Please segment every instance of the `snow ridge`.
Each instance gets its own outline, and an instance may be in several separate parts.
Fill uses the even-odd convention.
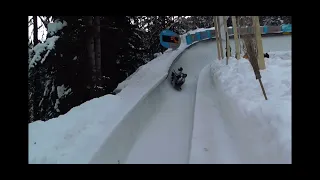
[[[260,86],[254,75],[252,68],[248,60],[244,59],[237,60],[230,57],[229,65],[225,65],[225,59],[221,61],[215,60],[211,66],[211,72],[212,82],[219,95],[217,97],[220,104],[220,112],[223,118],[228,122],[230,127],[234,133],[235,141],[242,159],[242,163],[291,163],[291,60],[283,60],[279,57],[285,58],[288,57],[289,52],[282,52],[278,58],[266,58],[267,70],[261,70],[262,80],[269,100],[264,100]],[[274,55],[278,53],[275,52],[269,53]]]

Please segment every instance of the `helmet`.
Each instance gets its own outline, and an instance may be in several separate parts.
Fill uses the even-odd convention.
[[[179,71],[183,71],[183,68],[181,67],[177,70]]]

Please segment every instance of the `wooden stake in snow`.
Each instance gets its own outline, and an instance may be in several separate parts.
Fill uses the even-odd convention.
[[[240,46],[238,37],[237,26],[236,20],[235,16],[232,16],[232,20],[234,35],[235,44],[236,54],[236,59],[238,59],[239,61],[240,57]]]
[[[258,51],[256,39],[253,34],[245,34],[247,35],[243,35],[242,38],[244,42],[244,50],[245,52],[248,56],[250,64],[251,64],[255,74],[257,80],[258,78],[260,85],[260,86],[262,90],[263,94],[265,98],[265,100],[267,100],[267,96],[262,83],[261,79],[261,75],[259,70],[258,59]]]
[[[218,43],[219,39],[218,32],[217,20],[217,16],[213,16],[215,31],[216,41],[217,47],[218,57],[219,61],[221,58],[221,52],[220,47],[221,49],[219,42]]]
[[[238,36],[239,34],[239,39],[238,37],[239,41],[240,52],[239,52],[241,56],[241,39],[240,35],[241,33],[240,28],[241,30],[240,26],[241,28],[240,23],[240,16],[238,16],[237,19],[237,25],[239,30],[237,31],[239,31]]]
[[[264,87],[261,80],[261,76],[258,80],[259,80],[260,86],[263,92],[263,94],[265,98],[265,100],[268,100]]]
[[[219,36],[218,42],[220,47],[220,52],[222,60],[224,57],[223,48],[222,43],[221,32],[220,28],[221,30],[220,26],[221,28],[220,19],[221,18],[217,17],[217,22],[218,30],[217,28],[218,32],[218,36]]]
[[[255,29],[254,31],[257,44],[258,61],[259,69],[261,70],[266,69],[264,58],[263,47],[262,45],[261,34],[259,21],[259,17],[257,16],[253,16],[253,21],[254,29]]]
[[[224,27],[226,39],[226,53],[227,51],[226,56],[227,56],[226,65],[228,65],[228,61],[230,56],[230,48],[229,37],[227,23],[227,17],[225,16],[223,16],[224,23]]]

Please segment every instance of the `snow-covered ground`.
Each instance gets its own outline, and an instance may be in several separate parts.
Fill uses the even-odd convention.
[[[92,156],[102,144],[106,137],[102,135],[109,133],[107,132],[115,126],[117,118],[120,114],[123,103],[123,99],[119,96],[107,95],[100,98],[97,98],[84,103],[77,107],[72,108],[67,114],[58,117],[45,122],[41,121],[36,121],[29,124],[29,163],[45,164],[78,163],[88,163]],[[112,106],[106,106],[106,104],[112,104]]]
[[[291,51],[280,51],[278,52],[270,52],[270,58],[266,58],[266,70],[261,71],[262,79],[268,98],[267,102],[264,98],[258,81],[255,76],[249,61],[245,59],[236,60],[235,58],[231,58],[227,66],[224,58],[222,61],[216,60],[201,71],[198,83],[193,134],[192,147],[190,159],[190,163],[291,163]]]
[[[45,122],[37,121],[29,124],[29,163],[188,163],[191,144],[195,142],[191,142],[194,108],[194,103],[196,95],[197,83],[199,73],[204,66],[216,59],[216,42],[202,42],[183,53],[179,60],[174,63],[173,68],[183,66],[188,75],[186,83],[181,92],[174,91],[165,79],[174,60],[188,47],[185,43],[185,38],[182,38],[182,45],[175,51],[169,50],[152,61],[141,67],[137,71],[118,86],[116,95],[108,95],[94,99],[72,109],[66,114]],[[284,153],[289,151],[288,146],[274,146],[275,142],[279,144],[291,141],[291,136],[280,128],[284,127],[290,130],[291,121],[282,121],[279,114],[271,117],[280,117],[272,122],[283,122],[282,126],[276,126],[284,135],[276,134],[277,130],[272,130],[271,125],[266,125],[263,120],[268,117],[267,113],[250,115],[251,109],[246,111],[252,119],[253,125],[245,121],[247,116],[238,115],[232,111],[222,111],[218,108],[229,106],[223,100],[228,98],[230,103],[236,94],[229,95],[228,92],[234,92],[235,82],[243,82],[235,92],[246,90],[240,94],[245,98],[239,102],[249,102],[249,107],[259,109],[260,104],[272,103],[262,107],[269,107],[280,102],[272,101],[273,98],[280,96],[280,91],[274,92],[271,88],[278,88],[273,84],[275,77],[272,68],[278,67],[276,60],[280,61],[279,52],[271,53],[266,72],[262,72],[262,80],[265,86],[269,100],[266,102],[260,99],[262,95],[248,100],[246,93],[257,90],[253,85],[259,85],[245,64],[245,60],[240,61],[241,63],[234,65],[231,60],[229,66],[225,67],[221,64],[215,69],[211,69],[212,74],[223,72],[221,76],[213,76],[212,85],[218,84],[215,92],[220,94],[210,96],[208,88],[202,92],[207,92],[208,98],[203,97],[203,99],[214,101],[216,107],[215,114],[220,113],[220,122],[212,122],[216,125],[227,123],[225,130],[214,127],[227,136],[229,132],[239,133],[238,139],[229,141],[229,146],[220,146],[220,152],[227,151],[235,157],[230,156],[228,161],[223,158],[218,159],[214,157],[206,163],[214,163],[225,162],[237,163],[249,162],[250,158],[240,154],[246,148],[257,154],[255,157],[261,157],[262,152],[272,153],[281,151],[276,149],[262,151],[261,148],[266,147],[264,143],[268,140],[268,127],[274,136],[271,140],[272,147],[281,147]],[[261,129],[252,129],[254,137],[248,140],[255,142],[262,138],[267,138],[267,140],[251,146],[261,146],[250,149],[233,142],[237,140],[242,140],[250,136],[249,127]],[[245,76],[241,81],[234,77],[228,84],[222,79],[227,79],[236,68],[240,77]],[[236,106],[235,112],[243,113],[242,109]],[[210,71],[207,71],[207,78],[201,81],[208,81]],[[250,72],[255,82],[249,86],[251,82]],[[227,112],[237,117],[230,119]],[[239,124],[242,120],[249,126],[245,128],[244,124]],[[214,136],[216,143],[220,142],[218,136]],[[280,56],[288,59],[288,53],[281,53],[287,56]],[[235,125],[239,125],[239,129],[233,130]],[[274,40],[269,47],[278,42]],[[254,88],[249,90],[243,86]],[[205,125],[210,129],[210,123]],[[243,148],[239,150],[230,147]],[[206,70],[210,70],[210,66],[207,66]],[[284,79],[281,83],[288,83]],[[221,87],[226,89],[220,92]],[[197,159],[196,163],[203,162]],[[199,103],[203,100],[195,100]],[[198,157],[202,155],[199,151]],[[265,108],[263,112],[268,112]],[[238,123],[237,118],[241,118]],[[279,141],[274,140],[279,137]],[[200,109],[198,113],[202,114]]]

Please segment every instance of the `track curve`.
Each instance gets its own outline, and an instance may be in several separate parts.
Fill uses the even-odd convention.
[[[140,134],[129,155],[126,163],[145,163],[149,164],[154,163],[181,163],[183,164],[188,163],[189,159],[191,134],[192,134],[193,118],[195,97],[198,75],[202,68],[215,58],[215,52],[216,50],[215,43],[211,41],[207,41],[205,42],[201,42],[183,53],[176,62],[172,65],[171,69],[176,69],[180,67],[184,67],[184,72],[188,74],[186,81],[182,88],[182,91],[179,92],[173,89],[169,81],[169,78],[161,83],[155,91],[150,94],[149,98],[154,99],[160,99],[155,106],[156,111]]]
[[[169,74],[172,70],[180,67],[184,67],[184,72],[188,74],[186,81],[182,88],[182,91],[179,92],[172,88],[168,78],[161,83],[157,88],[152,91],[134,115],[137,119],[146,117],[146,112],[148,120],[143,120],[147,123],[142,125],[139,134],[130,151],[124,163],[131,164],[185,164],[189,162],[193,124],[195,97],[197,86],[198,77],[201,70],[214,59],[216,59],[217,49],[215,41],[203,41],[198,43],[191,48],[185,51],[175,62],[171,67]],[[263,37],[263,46],[265,51],[281,50],[280,45],[286,49],[291,49],[291,37],[281,36],[279,37]],[[231,46],[234,46],[234,41],[231,39]],[[278,43],[269,43],[275,41]],[[277,48],[273,45],[276,44]]]

